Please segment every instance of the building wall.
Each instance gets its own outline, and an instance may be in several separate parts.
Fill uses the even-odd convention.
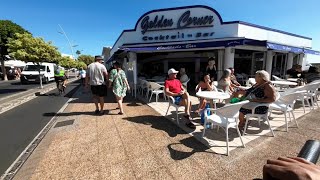
[[[286,45],[298,47],[311,47],[312,45],[312,40],[304,38],[286,34],[269,30],[259,28],[242,24],[238,24],[238,37],[243,37],[258,40],[267,40],[267,41]]]

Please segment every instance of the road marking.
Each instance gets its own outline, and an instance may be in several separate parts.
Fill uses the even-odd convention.
[[[41,130],[38,134],[22,152],[18,157],[5,172],[0,178],[0,180],[9,180],[13,179],[13,178],[29,157],[42,140],[51,128],[55,122],[58,117],[59,117],[59,113],[61,113],[65,110],[69,103],[70,102],[77,98],[69,98],[68,100],[60,109],[56,114],[54,117],[52,117],[45,127]]]

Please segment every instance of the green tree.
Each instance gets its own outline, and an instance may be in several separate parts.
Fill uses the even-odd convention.
[[[7,77],[5,67],[4,68],[5,55],[8,55],[8,45],[7,47],[8,39],[10,38],[14,38],[14,34],[17,33],[28,33],[30,34],[27,30],[9,20],[0,20],[0,55],[1,65],[2,71],[4,75],[4,80],[7,80]]]
[[[42,62],[54,62],[58,61],[61,56],[62,55],[58,52],[57,47],[53,46],[51,42],[47,42],[42,38],[37,37],[37,38],[32,37],[32,35],[27,33],[23,33],[23,34],[16,33],[14,38],[9,38],[8,43],[7,43],[9,55],[26,62],[33,62],[38,65],[39,65],[39,76],[41,76],[40,71],[40,66]],[[40,78],[40,83],[42,89],[42,78]]]
[[[78,57],[78,61],[81,62],[83,62],[87,65],[92,64],[90,63],[94,62],[94,57],[90,55],[81,55]]]
[[[77,68],[80,69],[81,68],[86,69],[87,67],[87,66],[84,62],[80,61],[78,61],[77,64]]]

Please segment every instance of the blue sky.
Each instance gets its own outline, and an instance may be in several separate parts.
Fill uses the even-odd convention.
[[[80,0],[76,1],[60,0],[51,1],[37,0],[11,0],[2,2],[0,6],[0,19],[4,19],[11,20],[31,32],[34,36],[41,37],[48,41],[52,41],[59,49],[61,53],[72,54],[66,39],[62,34],[58,33],[60,30],[58,24],[62,26],[73,45],[78,45],[74,50],[83,50],[81,54],[101,54],[103,46],[112,46],[120,34],[124,29],[132,29],[141,15],[148,11],[156,9],[192,5],[207,5],[217,10],[222,17],[223,21],[234,21],[239,20],[268,27],[285,31],[313,38],[313,49],[320,50],[320,0],[308,0],[304,1],[292,0],[123,0],[119,1],[115,0],[102,1],[94,0]]]

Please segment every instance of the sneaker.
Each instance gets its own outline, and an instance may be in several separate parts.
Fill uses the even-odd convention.
[[[104,115],[104,110],[103,110],[99,112],[99,115]]]
[[[187,124],[186,122],[186,126],[192,129],[195,129],[196,127],[192,122],[188,122]]]

